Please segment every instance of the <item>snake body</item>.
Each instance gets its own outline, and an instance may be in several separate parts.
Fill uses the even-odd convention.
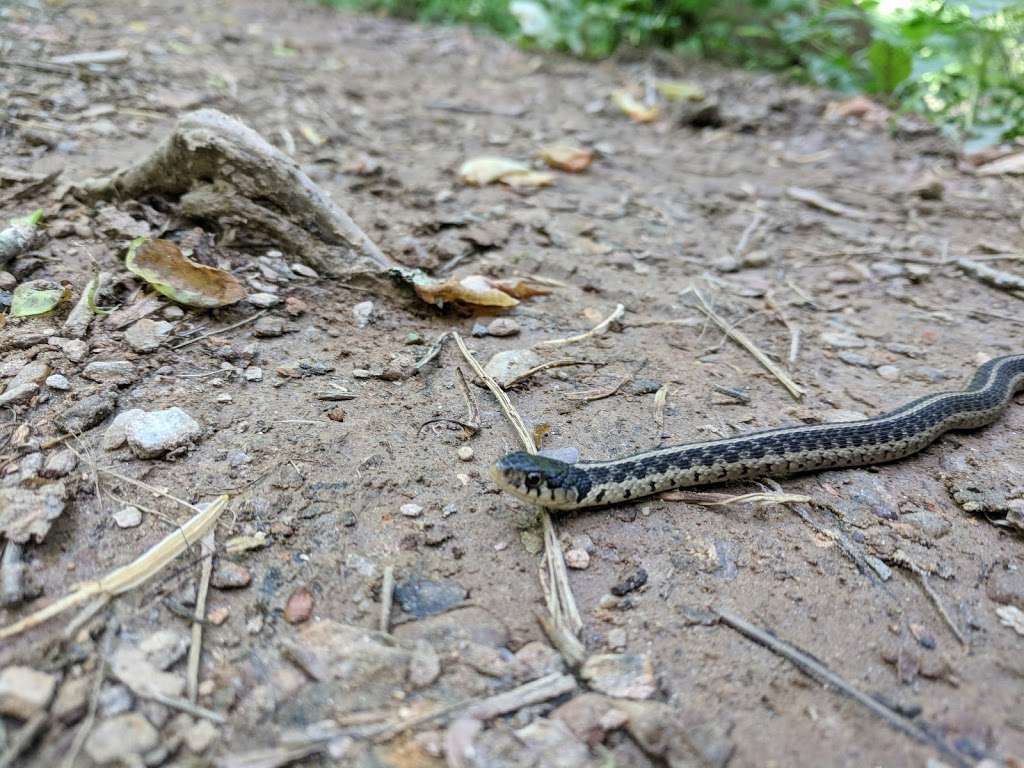
[[[996,358],[981,365],[965,390],[926,395],[886,414],[860,421],[779,428],[728,438],[655,449],[614,460],[568,463],[523,452],[509,453],[495,464],[492,473],[497,486],[517,496],[549,508],[567,510],[612,504],[674,489],[730,481],[786,476],[809,471],[875,464],[897,460],[920,451],[947,431],[977,428],[994,422],[1024,385],[1024,354]]]

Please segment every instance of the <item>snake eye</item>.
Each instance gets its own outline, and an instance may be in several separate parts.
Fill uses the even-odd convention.
[[[525,481],[527,488],[533,489],[538,487],[541,482],[541,476],[539,472],[531,471],[526,474]]]

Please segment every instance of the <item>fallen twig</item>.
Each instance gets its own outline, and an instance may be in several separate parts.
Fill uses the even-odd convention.
[[[198,697],[198,680],[202,649],[203,627],[205,623],[205,616],[206,604],[211,576],[213,555],[216,549],[215,540],[215,529],[211,529],[202,539],[200,553],[202,559],[201,570],[191,632],[191,639],[187,667],[187,685],[188,699],[192,704],[196,704]]]
[[[235,323],[220,329],[192,338],[170,348],[173,350],[177,350],[202,340],[222,334],[253,322],[266,314],[268,310],[261,310],[253,315]]]
[[[804,673],[823,684],[834,688],[857,702],[884,720],[892,727],[928,746],[935,748],[961,768],[968,768],[971,764],[945,744],[912,721],[852,685],[811,656],[770,633],[755,626],[733,613],[720,609],[714,609],[720,621],[757,643],[788,660]]]
[[[738,259],[744,256],[751,242],[753,236],[757,229],[765,222],[766,217],[763,211],[758,210],[743,232],[733,252],[734,257]]]
[[[505,388],[509,389],[538,373],[552,368],[582,365],[587,365],[600,366],[605,364],[588,361],[576,360],[568,358],[546,362],[529,369],[508,381]]]
[[[682,294],[692,293],[698,300],[698,308],[731,338],[754,356],[757,361],[777,379],[790,393],[797,400],[801,399],[805,392],[803,388],[796,384],[784,370],[765,355],[746,334],[730,325],[711,308],[701,293],[691,285]]]
[[[590,338],[594,336],[603,335],[608,329],[612,323],[617,321],[622,318],[625,313],[625,308],[623,304],[618,304],[613,312],[606,318],[587,332],[569,337],[544,341],[537,343],[535,347],[556,347],[576,343]]]
[[[924,591],[956,638],[963,646],[968,647],[969,643],[949,614],[939,596],[930,585],[927,579],[927,573],[919,566],[902,550],[897,550],[892,561],[909,569],[917,576]]]
[[[564,395],[566,399],[589,402],[607,398],[613,396],[641,370],[646,365],[646,361],[635,369],[622,377],[612,386],[604,389],[579,392],[571,392]]]

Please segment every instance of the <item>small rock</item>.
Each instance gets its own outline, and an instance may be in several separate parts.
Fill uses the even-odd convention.
[[[98,699],[98,706],[100,714],[106,718],[112,717],[121,714],[130,710],[134,703],[131,692],[127,686],[120,684],[104,685]]]
[[[876,371],[880,377],[887,381],[898,381],[900,377],[900,369],[894,365],[882,365],[877,368]]]
[[[285,310],[289,316],[295,318],[300,316],[307,311],[308,307],[306,303],[296,296],[288,296],[285,300]]]
[[[66,448],[49,455],[40,473],[42,477],[55,479],[63,477],[71,473],[76,467],[78,462],[78,458],[74,451],[69,448]]]
[[[436,581],[417,576],[412,576],[397,585],[395,591],[395,597],[402,609],[415,617],[420,618],[444,612],[462,602],[466,596],[466,589],[460,584],[451,580]]]
[[[867,342],[859,337],[839,333],[829,332],[825,332],[820,334],[821,341],[828,346],[837,349],[852,349],[863,348],[867,346]]]
[[[298,263],[293,263],[291,266],[292,271],[299,275],[312,279],[319,279],[319,274],[313,269],[304,264]]]
[[[11,291],[17,286],[18,282],[16,278],[10,272],[4,271],[0,271],[0,290]]]
[[[8,666],[0,674],[0,714],[6,715],[25,720],[44,709],[49,703],[56,687],[57,676],[25,666]]]
[[[87,365],[82,373],[83,377],[99,383],[117,386],[126,386],[134,382],[137,376],[135,367],[130,361],[95,361]]]
[[[254,324],[254,335],[261,338],[270,338],[279,337],[284,334],[284,321],[280,318],[268,316],[262,316]]]
[[[26,403],[39,392],[39,385],[34,383],[24,383],[17,385],[9,385],[0,396],[0,406],[12,405]]]
[[[42,383],[48,375],[50,370],[49,366],[42,362],[35,361],[26,364],[19,370],[8,384],[8,388],[30,383],[38,385]]]
[[[403,516],[412,518],[420,516],[423,511],[423,507],[420,505],[412,503],[408,503],[401,505],[400,512]]]
[[[610,649],[617,652],[624,650],[627,644],[627,637],[626,632],[622,627],[617,627],[609,630],[607,637],[607,644]]]
[[[303,623],[309,619],[312,613],[315,603],[313,594],[309,589],[303,586],[296,589],[292,592],[287,601],[284,611],[284,617],[287,622],[293,624]]]
[[[279,297],[271,293],[260,292],[247,295],[246,301],[256,307],[267,309],[277,306],[282,301]]]
[[[126,441],[126,436],[125,429],[128,422],[145,413],[140,409],[131,409],[117,415],[105,431],[101,443],[102,447],[106,450],[114,450],[123,446]]]
[[[586,550],[574,547],[567,550],[564,556],[566,564],[569,568],[581,570],[587,569],[590,564],[590,555]]]
[[[101,722],[90,734],[85,743],[85,751],[94,762],[100,765],[121,764],[137,765],[141,763],[140,756],[156,747],[159,742],[158,731],[139,713],[131,712]]]
[[[521,329],[518,323],[514,320],[510,318],[497,318],[488,324],[486,330],[489,335],[495,337],[508,337],[516,335],[520,333]]]
[[[522,350],[508,350],[500,352],[491,357],[485,367],[485,371],[501,386],[505,387],[514,379],[542,363],[538,353],[528,349]]]
[[[66,679],[60,687],[51,709],[52,715],[65,724],[73,724],[82,718],[86,712],[89,698],[93,685],[93,680],[89,677],[81,677]]]
[[[440,676],[441,664],[439,656],[430,644],[424,640],[417,640],[409,662],[409,681],[414,687],[421,688],[431,684]]]
[[[24,543],[33,537],[38,541],[43,541],[52,524],[64,511],[67,490],[63,483],[59,481],[38,487],[27,488],[17,487],[0,487],[0,523],[3,527],[3,534],[9,539],[17,543]]]
[[[848,284],[861,282],[865,279],[864,275],[847,268],[837,268],[826,273],[826,279],[833,284]]]
[[[184,316],[184,311],[181,307],[172,304],[164,308],[161,314],[167,321],[174,321],[182,319]]]
[[[842,350],[836,356],[841,360],[850,365],[862,367],[873,367],[874,363],[865,355],[849,350]]]
[[[615,585],[611,587],[610,592],[615,596],[620,597],[638,589],[647,583],[648,575],[646,571],[643,567],[639,567],[631,574]]]
[[[167,697],[179,697],[185,689],[184,677],[161,670],[151,662],[140,646],[123,645],[116,650],[110,660],[110,668],[113,675],[122,683],[137,694],[144,697],[150,694]]]
[[[228,560],[219,560],[211,576],[211,585],[219,589],[235,589],[247,587],[252,581],[251,573],[246,567]]]
[[[646,699],[651,697],[656,690],[652,664],[646,656],[635,654],[597,654],[587,658],[580,671],[581,677],[588,682],[592,689],[610,696],[633,699]]]
[[[927,511],[921,511],[900,515],[900,521],[908,524],[918,529],[927,537],[933,539],[940,539],[951,531],[952,526],[946,519],[939,514]]]
[[[69,361],[77,363],[83,361],[89,353],[89,346],[87,342],[77,339],[67,339],[56,337],[49,337],[48,342],[58,347]]]
[[[125,428],[126,442],[138,458],[154,458],[168,451],[185,445],[197,439],[202,434],[202,429],[198,423],[184,411],[176,406],[162,411],[143,412],[127,421]]]
[[[255,383],[263,380],[263,370],[259,367],[247,367],[244,372],[245,380]]]
[[[145,317],[136,322],[125,331],[124,336],[125,340],[136,353],[147,353],[156,351],[168,338],[175,325],[165,321],[156,321]]]
[[[365,328],[371,322],[374,305],[373,301],[365,301],[356,304],[352,307],[352,311],[356,324],[357,328]]]
[[[564,662],[560,654],[554,649],[540,641],[531,641],[518,650],[515,654],[519,667],[523,670],[527,680],[536,679],[552,673],[560,673],[564,671]]]
[[[162,629],[151,634],[139,644],[139,648],[143,653],[148,661],[160,670],[167,670],[184,657],[188,650],[190,643],[189,637],[184,634],[172,629]]]
[[[478,322],[473,324],[471,332],[472,336],[476,338],[482,338],[488,335],[487,326]]]
[[[713,260],[712,265],[717,271],[725,273],[730,273],[738,271],[741,267],[741,263],[737,259],[730,255],[724,255]]]
[[[184,731],[183,736],[186,745],[191,752],[198,754],[205,752],[219,737],[219,731],[213,723],[206,719],[199,719],[194,725]]]
[[[54,390],[65,391],[70,390],[70,384],[68,379],[62,374],[59,373],[48,376],[45,381],[47,387]]]
[[[467,462],[472,460],[474,456],[474,452],[472,448],[468,446],[462,446],[457,450],[457,454],[458,458],[462,461]]]

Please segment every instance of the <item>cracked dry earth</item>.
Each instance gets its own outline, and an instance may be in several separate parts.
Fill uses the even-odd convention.
[[[538,574],[541,538],[533,510],[493,489],[487,466],[518,443],[490,394],[470,383],[482,425],[475,437],[428,419],[465,417],[454,346],[416,373],[411,365],[443,331],[458,329],[480,360],[592,327],[621,303],[627,312],[607,333],[539,356],[592,363],[544,370],[510,391],[530,426],[547,425],[545,447],[575,446],[588,459],[774,426],[872,415],[928,392],[957,388],[983,359],[1023,349],[1018,298],[972,280],[953,258],[1018,251],[1022,236],[1021,184],[1010,177],[976,177],[941,137],[910,120],[828,113],[829,95],[763,76],[638,56],[598,65],[532,54],[468,32],[345,15],[296,2],[121,2],[13,4],[0,9],[0,219],[47,211],[37,247],[5,266],[3,292],[28,279],[65,280],[77,297],[96,268],[113,272],[116,303],[129,312],[147,297],[122,264],[127,240],[160,232],[239,276],[250,291],[283,300],[258,321],[174,350],[179,343],[251,317],[258,309],[247,301],[212,313],[158,304],[150,317],[172,326],[153,352],[132,340],[132,315],[97,317],[78,344],[60,336],[67,309],[0,327],[3,386],[25,376],[40,386],[1,409],[0,482],[7,505],[59,482],[54,513],[23,546],[22,594],[5,593],[4,626],[138,556],[191,512],[97,466],[195,503],[231,496],[215,538],[243,544],[215,558],[198,678],[198,712],[183,712],[152,697],[186,698],[186,650],[202,564],[196,551],[69,632],[67,615],[0,644],[0,746],[16,765],[151,765],[556,766],[936,766],[1024,756],[1024,637],[1000,618],[1023,608],[1024,408],[1014,404],[994,427],[947,437],[920,455],[886,467],[826,472],[784,482],[784,490],[814,498],[807,522],[785,505],[704,507],[664,498],[556,518],[590,661],[544,700],[474,720],[453,710],[405,729],[381,729],[566,670],[535,618],[545,610]],[[389,255],[438,274],[541,275],[564,285],[512,308],[487,332],[494,315],[432,309],[411,296],[377,295],[287,268],[300,260],[236,228],[187,221],[156,198],[88,208],[58,194],[62,183],[105,173],[146,155],[181,113],[204,105],[238,117],[297,160]],[[850,683],[936,734],[953,754],[915,741],[727,627],[708,621],[709,609],[726,609],[804,649]],[[542,145],[564,140],[598,149],[593,166],[536,191],[464,187],[454,171],[481,153],[530,160]],[[177,407],[199,425],[186,445],[151,458],[103,444],[116,413]],[[606,100],[612,91],[654,76],[697,80],[718,106],[701,112],[667,105],[653,124],[634,124]],[[691,282],[807,391],[799,402],[682,295]],[[96,394],[114,398],[110,414],[93,413],[82,437],[60,443],[69,413]],[[387,568],[397,581],[389,635],[376,633]],[[105,64],[41,66],[64,54],[118,50]],[[837,543],[837,535],[874,569],[863,574]],[[51,186],[30,181],[61,169]]]

